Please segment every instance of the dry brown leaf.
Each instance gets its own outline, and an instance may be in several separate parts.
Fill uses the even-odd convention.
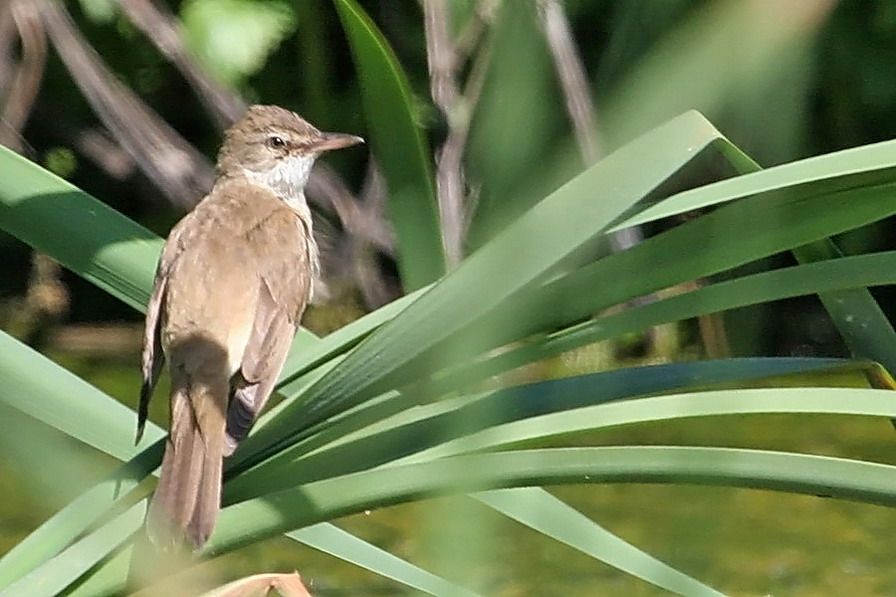
[[[205,594],[201,597],[254,597],[259,595],[264,596],[274,590],[284,597],[311,597],[311,595],[302,583],[300,575],[296,572],[291,573],[269,573],[253,575],[234,581]]]

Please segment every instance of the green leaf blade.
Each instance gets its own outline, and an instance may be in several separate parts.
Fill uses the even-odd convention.
[[[329,479],[247,501],[224,509],[216,531],[204,549],[207,554],[223,553],[267,537],[334,517],[357,513],[361,508],[370,509],[433,496],[500,488],[579,483],[676,483],[778,490],[811,495],[824,495],[866,503],[896,506],[896,466],[827,457],[744,449],[659,446],[624,446],[607,448],[562,448],[467,455],[445,458],[414,464],[390,467]]]
[[[582,514],[543,490],[532,488],[517,488],[475,493],[472,497],[504,515],[634,576],[661,588],[681,595],[721,597],[723,594],[649,555],[601,527]]]
[[[456,595],[464,597],[476,597],[476,593],[447,581],[414,565],[372,545],[331,524],[317,524],[296,531],[285,533],[287,537],[324,552],[367,569],[375,573],[431,595]]]
[[[373,22],[354,0],[333,0],[350,44],[358,73],[364,107],[370,132],[370,142],[388,185],[388,209],[396,231],[400,270],[406,291],[414,290],[434,281],[445,273],[446,268],[433,175],[420,129],[415,121],[409,82],[394,53]]]
[[[48,254],[65,266],[137,310],[144,310],[152,285],[156,262],[163,243],[156,235],[68,183],[4,147],[0,147],[0,227],[36,249]]]

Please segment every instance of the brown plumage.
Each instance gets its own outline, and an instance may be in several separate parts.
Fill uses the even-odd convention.
[[[138,419],[138,442],[141,435],[152,390],[166,358],[171,376],[170,428],[159,482],[147,516],[147,532],[152,543],[164,547],[187,539],[195,549],[202,546],[212,532],[220,505],[222,459],[233,452],[270,396],[311,292],[317,257],[310,214],[303,192],[312,164],[321,152],[358,143],[361,138],[319,131],[292,112],[273,106],[252,106],[243,119],[228,130],[218,158],[218,178],[211,192],[172,230],[162,253],[147,313],[143,357],[143,382]]]

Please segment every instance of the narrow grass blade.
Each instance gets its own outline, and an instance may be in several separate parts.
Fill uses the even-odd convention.
[[[612,230],[638,225],[759,194],[779,191],[788,192],[797,191],[804,194],[820,194],[864,186],[883,184],[896,180],[896,140],[879,143],[822,155],[765,169],[761,169],[753,160],[743,154],[741,158],[731,162],[743,175],[680,192],[644,209],[637,214],[614,226]]]
[[[682,483],[778,490],[811,495],[824,495],[873,504],[896,506],[896,466],[819,456],[739,449],[652,446],[646,447],[579,448],[528,450],[449,457],[410,465],[389,467],[321,481],[237,504],[223,510],[215,533],[205,548],[207,555],[223,553],[283,532],[359,511],[433,496],[499,488],[576,483]],[[891,417],[892,409],[884,411]]]
[[[513,309],[503,308],[498,311],[498,321],[479,318],[457,343],[472,351],[525,336],[538,330],[551,331],[604,308],[680,282],[712,274],[778,251],[797,249],[802,245],[883,218],[893,212],[890,197],[894,190],[887,184],[853,194],[849,190],[825,194],[862,183],[892,181],[896,175],[889,146],[850,150],[841,164],[837,153],[792,164],[744,176],[699,188],[699,197],[712,197],[712,203],[758,194],[755,203],[749,202],[744,206],[734,205],[648,241],[634,250],[598,262],[552,284],[542,291],[543,296],[531,295]],[[695,238],[716,237],[731,239],[722,251],[699,255],[687,250]],[[739,170],[748,170],[759,167],[726,140],[720,139],[718,145]],[[850,302],[847,309],[854,322],[861,322],[874,313],[864,306]],[[887,331],[889,324],[878,316],[874,320],[879,324],[864,329]],[[482,329],[492,329],[492,338],[478,348],[476,342],[483,342]],[[501,322],[512,328],[512,336],[499,333]],[[631,271],[647,271],[650,275],[630,276]],[[817,202],[809,209],[803,204],[810,199]],[[872,355],[879,360],[884,351],[878,350]],[[695,200],[688,208],[706,204]],[[681,254],[692,255],[691,259],[678,259]],[[610,285],[600,283],[608,278],[615,281]],[[710,196],[704,190],[711,187],[714,191]]]
[[[205,552],[208,556],[228,552],[261,539],[359,511],[439,495],[501,488],[572,483],[681,483],[776,490],[833,497],[889,506],[896,506],[896,467],[854,460],[758,450],[661,446],[627,446],[619,447],[550,449],[468,455],[364,472],[323,481],[244,502],[225,509]],[[128,553],[115,556],[72,595],[107,595],[123,589]]]
[[[145,478],[145,471],[156,467],[161,457],[163,443],[158,441],[153,447],[143,452],[132,461],[126,464],[107,479],[88,490],[50,518],[0,559],[0,588],[5,587],[59,553],[108,513],[109,509],[130,493]],[[114,541],[109,544],[110,550],[114,545]]]
[[[896,331],[876,301],[867,289],[857,287],[876,285],[868,283],[854,287],[818,293],[823,305],[843,338],[851,353],[858,358],[867,358],[880,362],[889,372],[896,372]],[[826,263],[841,258],[843,254],[832,240],[827,239],[794,249],[793,254],[801,263]]]
[[[480,318],[451,340],[469,352],[477,353],[539,332],[548,333],[591,317],[593,313],[641,296],[687,281],[716,274],[750,262],[880,220],[896,212],[896,204],[893,200],[896,184],[837,192],[829,195],[807,196],[798,193],[762,195],[731,204],[651,238],[628,250],[608,256],[552,282],[511,304],[507,304]],[[715,245],[713,251],[693,251],[695,239],[725,238],[726,242]],[[479,330],[483,327],[492,331],[492,337],[484,336]]]
[[[896,403],[891,390],[828,388],[777,388],[773,389],[748,389],[709,391],[621,401],[565,410],[496,425],[443,444],[433,449],[416,454],[412,460],[427,460],[571,433],[653,421],[668,421],[689,417],[720,416],[773,413],[858,415],[894,418],[896,414]],[[568,385],[569,391],[564,393],[566,400],[572,400],[577,392],[586,391],[579,383],[558,380],[544,383],[559,387]]]
[[[142,525],[146,508],[146,501],[135,505],[96,532],[77,542],[57,556],[20,579],[0,592],[0,596],[9,597],[24,595],[59,595],[76,579],[93,567],[113,549],[126,541]]]
[[[504,371],[559,354],[592,343],[647,329],[653,326],[757,304],[799,296],[843,291],[847,289],[896,284],[896,252],[883,253],[840,258],[754,274],[715,284],[639,306],[611,315],[594,319],[521,345],[495,356],[470,364],[460,366],[443,380],[444,387],[461,387]]]
[[[666,590],[680,595],[721,597],[723,594],[651,556],[594,523],[590,519],[544,490],[533,488],[517,488],[474,493],[472,497],[504,515],[566,544],[627,573]]]
[[[0,147],[0,227],[36,249],[49,255],[65,266],[137,310],[143,310],[149,297],[157,259],[163,243],[156,235],[63,180],[4,147]]]
[[[845,150],[765,169],[744,154],[737,159],[728,159],[742,176],[682,192],[645,210],[618,226],[622,228],[685,212],[758,193],[774,192],[805,193],[837,191],[892,183],[896,178],[896,140],[878,143]],[[855,288],[828,294],[820,292],[819,297],[854,356],[873,359],[881,363],[891,372],[896,370],[896,331],[867,289]],[[801,264],[842,257],[842,253],[832,239],[824,238],[791,249]]]
[[[316,453],[307,454],[308,446],[300,443],[260,466],[237,477],[225,487],[224,503],[228,504],[331,476],[344,475],[398,461],[445,442],[455,440],[462,445],[471,434],[515,421],[643,395],[717,384],[747,383],[751,380],[790,374],[810,375],[867,366],[867,364],[833,359],[789,359],[749,358],[636,367],[530,384],[473,397],[464,403],[435,404],[407,412],[407,402],[420,398],[412,395],[400,394],[376,407],[382,416],[363,416],[360,421],[348,419],[328,434],[333,444],[324,449],[315,441]],[[370,421],[383,421],[381,428],[351,435]],[[385,421],[385,408],[395,416]]]
[[[454,595],[466,597],[475,597],[476,593],[447,581],[363,540],[331,524],[318,524],[285,534],[286,536],[311,547],[364,568],[384,577],[392,579],[405,585],[431,595]]]
[[[133,552],[133,545],[127,545],[97,566],[84,580],[66,592],[67,597],[106,597],[119,596],[125,593],[126,585],[126,580],[128,576]]]
[[[475,593],[451,583],[354,536],[328,523],[321,523],[284,534],[289,538],[371,571],[377,574],[429,594],[438,595],[459,595],[474,597]],[[132,548],[128,547],[106,562],[82,584],[72,591],[71,596],[94,597],[119,594],[124,590]]]
[[[137,453],[134,442],[135,417],[133,411],[7,334],[0,330],[0,377],[3,381],[5,389],[0,399],[7,404],[93,447],[119,458],[128,459]],[[164,433],[157,426],[151,425],[147,427],[147,437],[151,442],[160,439]]]
[[[806,369],[791,369],[782,363],[759,372],[761,361],[778,359],[748,359],[740,364],[723,361],[641,367],[541,382],[500,391],[477,399],[450,411],[405,424],[296,461],[290,468],[281,470],[281,475],[296,475],[300,478],[325,463],[346,475],[373,466],[423,460],[581,431],[598,429],[617,424],[641,423],[661,419],[667,412],[670,419],[678,417],[791,412],[874,415],[895,407],[883,403],[888,393],[820,395],[821,388],[804,389],[804,395],[788,389],[786,394],[752,394],[755,390],[702,391],[678,395],[666,402],[643,398],[645,394],[674,392],[682,376],[691,376],[686,386],[704,388],[749,383],[749,376],[738,379],[729,376],[735,371],[755,371],[754,382],[773,376],[817,377],[841,383],[860,367],[867,376],[870,363],[852,362],[804,364]],[[619,423],[609,405],[624,404],[620,409],[624,413],[638,412],[638,416],[651,417],[649,408],[656,407],[657,419],[634,419]],[[364,464],[360,466],[345,465],[353,460]],[[373,449],[379,443],[385,443],[389,448]],[[507,440],[495,443],[491,440],[499,436]],[[547,432],[555,424],[556,433]],[[514,437],[517,429],[525,431]]]

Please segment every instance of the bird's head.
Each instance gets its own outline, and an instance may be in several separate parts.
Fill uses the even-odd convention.
[[[351,146],[363,142],[362,138],[347,134],[322,132],[293,112],[276,106],[266,105],[255,105],[250,107],[244,117],[226,131],[224,141],[218,155],[217,166],[219,175],[245,175],[255,182],[266,185],[283,198],[301,196],[315,160],[323,152]]]

